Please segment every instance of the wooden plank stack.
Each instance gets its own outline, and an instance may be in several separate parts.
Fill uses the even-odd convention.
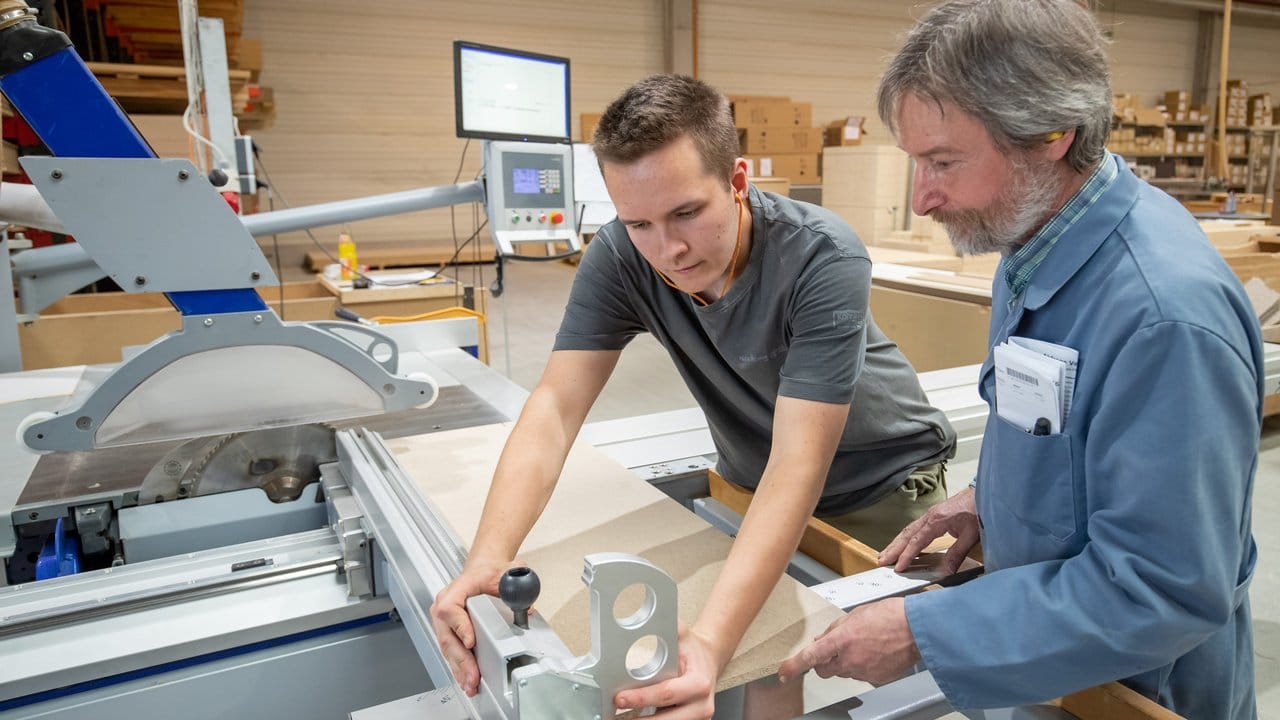
[[[58,28],[70,37],[78,54],[86,61],[109,93],[130,113],[181,114],[187,105],[181,28],[177,0],[56,0],[52,15]],[[201,0],[197,6],[200,17],[219,18],[223,23],[233,107],[248,129],[268,126],[274,115],[274,97],[270,88],[257,87],[263,57],[261,41],[243,38],[244,0]]]
[[[56,4],[63,31],[68,34],[80,55],[87,61],[98,62],[181,65],[183,58],[177,0],[58,0]],[[239,56],[244,11],[243,0],[201,0],[198,7],[200,16],[220,18],[223,22],[229,63],[234,67]]]

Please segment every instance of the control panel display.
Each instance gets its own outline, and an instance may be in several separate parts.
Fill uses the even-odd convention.
[[[505,159],[509,173],[509,178],[505,190],[505,201],[508,208],[559,208],[564,206],[564,156],[551,154],[510,152],[506,154]]]

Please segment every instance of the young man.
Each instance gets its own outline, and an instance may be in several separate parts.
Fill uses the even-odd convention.
[[[943,222],[958,250],[1005,254],[993,282],[991,347],[1018,336],[1073,348],[1080,355],[1069,412],[1060,430],[1046,434],[1004,415],[996,376],[1009,370],[992,354],[981,370],[980,391],[990,407],[974,489],[963,491],[906,528],[881,557],[902,569],[933,539],[948,532],[958,539],[948,559],[953,570],[981,534],[987,575],[963,586],[858,607],[782,667],[783,680],[809,669],[883,683],[921,659],[954,707],[983,708],[1038,702],[1116,679],[1187,718],[1251,718],[1256,716],[1248,587],[1257,558],[1249,524],[1262,401],[1262,346],[1257,322],[1242,287],[1182,205],[1138,179],[1104,148],[1112,114],[1106,43],[1093,15],[1075,0],[953,0],[935,7],[910,34],[879,86],[879,112],[916,163],[913,210]]]
[[[750,187],[727,100],[707,85],[687,77],[661,75],[642,80],[610,105],[599,122],[593,145],[619,217],[596,234],[580,265],[551,359],[504,448],[465,571],[438,598],[431,611],[443,650],[464,690],[475,691],[479,678],[470,650],[474,641],[464,602],[469,596],[492,591],[550,496],[572,442],[625,345],[638,333],[650,332],[665,346],[705,414],[718,452],[718,467],[728,480],[756,493],[722,573],[698,619],[680,635],[681,677],[643,689],[619,693],[618,707],[677,707],[677,716],[710,717],[715,681],[783,571],[814,508],[881,548],[904,526],[947,495],[940,465],[953,453],[954,433],[940,412],[928,405],[911,365],[875,325],[868,310],[871,262],[851,229],[830,212]]]

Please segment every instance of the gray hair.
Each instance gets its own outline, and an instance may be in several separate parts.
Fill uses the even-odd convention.
[[[1103,156],[1112,116],[1112,99],[1106,41],[1092,12],[1078,0],[949,0],[930,10],[908,34],[904,46],[891,63],[878,89],[878,112],[883,122],[896,134],[896,114],[902,98],[909,93],[939,104],[949,102],[981,121],[998,146],[1028,150],[1042,145],[1048,133],[1076,129],[1076,137],[1065,158],[1078,173],[1094,168]]]

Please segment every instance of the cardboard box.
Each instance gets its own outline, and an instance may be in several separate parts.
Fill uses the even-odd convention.
[[[793,185],[800,184],[815,184],[821,182],[821,153],[805,153],[803,154],[780,154],[749,156],[744,156],[748,161],[748,175],[763,177],[784,177],[789,179]]]
[[[581,135],[582,141],[587,142],[591,141],[596,127],[603,114],[597,113],[581,113],[580,117]]]
[[[1167,108],[1171,109],[1187,109],[1190,102],[1190,92],[1186,90],[1173,90],[1164,93],[1164,102]]]
[[[732,104],[735,123],[738,127],[747,127],[761,125],[781,125],[805,127],[812,127],[812,103],[802,103],[782,102],[770,100],[765,102],[755,101],[741,101]]]
[[[754,155],[784,153],[819,153],[823,145],[823,129],[781,125],[765,125],[761,126],[738,127],[738,135],[742,154]]]
[[[1152,108],[1139,105],[1133,108],[1134,124],[1141,126],[1154,127],[1165,127],[1167,123],[1166,115],[1157,108]]]
[[[861,116],[845,116],[847,117],[830,122],[825,129],[824,145],[830,147],[855,146],[860,144],[866,133],[864,125],[866,119]]]

